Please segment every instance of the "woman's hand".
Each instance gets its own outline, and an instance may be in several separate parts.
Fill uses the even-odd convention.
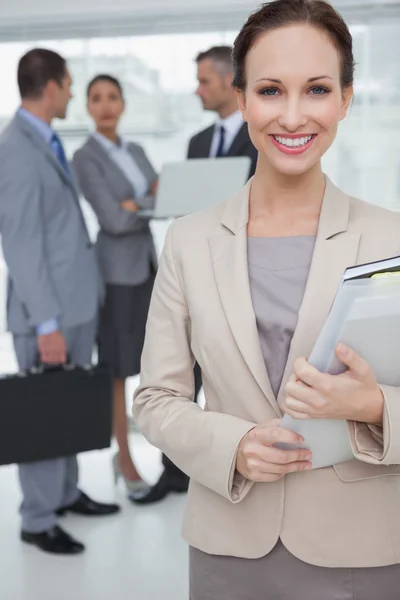
[[[152,196],[156,196],[158,191],[159,183],[158,179],[157,181],[156,179],[151,186],[150,189],[150,195]]]
[[[381,425],[383,418],[384,401],[382,392],[377,383],[372,370],[366,361],[345,345],[339,344],[336,350],[339,360],[348,367],[348,371],[339,375],[323,374],[309,364],[305,358],[299,358],[295,363],[294,372],[286,387],[286,397],[284,405],[284,411],[295,419],[333,419],[355,421]]]
[[[304,439],[296,433],[280,428],[280,420],[276,419],[265,425],[259,425],[246,434],[240,443],[237,454],[236,469],[243,477],[254,482],[274,482],[283,478],[286,474],[298,471],[310,470],[312,466],[310,461],[312,456],[308,449],[284,450],[272,447],[277,443],[286,443],[296,445],[303,443]]]
[[[123,201],[122,201],[120,205],[125,211],[132,212],[136,212],[139,210],[139,206],[131,199],[127,199]]]

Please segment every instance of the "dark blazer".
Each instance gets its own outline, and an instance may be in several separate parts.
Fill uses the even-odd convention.
[[[254,175],[257,163],[258,153],[251,141],[249,136],[247,123],[244,123],[234,140],[226,156],[249,156],[251,160],[251,165],[249,174],[249,178]],[[205,158],[209,157],[212,142],[215,128],[215,124],[192,137],[189,143],[188,153],[187,158]]]

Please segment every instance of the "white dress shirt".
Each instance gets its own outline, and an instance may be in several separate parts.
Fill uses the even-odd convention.
[[[220,137],[220,127],[223,126],[225,130],[224,149],[224,154],[227,154],[234,140],[243,124],[243,120],[241,112],[239,110],[224,119],[218,117],[215,126],[214,133],[209,156],[214,157],[216,156],[218,149]]]
[[[103,147],[112,160],[116,163],[132,185],[134,193],[134,197],[139,198],[144,197],[148,192],[149,187],[148,182],[136,163],[128,148],[128,142],[121,138],[119,138],[119,144],[116,144],[96,131],[93,136]]]

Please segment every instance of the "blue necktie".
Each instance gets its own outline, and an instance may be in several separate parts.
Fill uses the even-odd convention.
[[[62,143],[60,139],[55,132],[53,133],[50,144],[66,174],[68,175],[70,174],[68,162],[65,153]]]
[[[224,149],[225,145],[225,129],[222,125],[218,128],[220,129],[220,133],[219,144],[217,150],[216,157],[224,157],[225,155]]]

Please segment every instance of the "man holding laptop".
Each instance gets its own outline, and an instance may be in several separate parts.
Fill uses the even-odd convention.
[[[233,72],[232,57],[232,48],[228,46],[218,46],[201,53],[197,56],[196,61],[198,68],[197,76],[199,84],[196,93],[201,99],[204,110],[212,111],[217,113],[217,119],[214,125],[203,130],[190,139],[187,158],[191,159],[245,156],[250,157],[251,163],[248,178],[252,177],[256,168],[258,154],[250,139],[247,124],[243,120],[232,85]],[[149,504],[162,500],[171,492],[182,493],[188,490],[189,478],[167,457],[163,455],[163,462],[164,470],[158,482],[146,493],[139,493],[131,497],[132,501],[139,504]],[[194,370],[194,376],[195,388],[194,401],[197,402],[202,383],[200,366],[196,363]]]
[[[199,54],[196,59],[198,67],[198,80],[199,84],[196,93],[201,99],[204,110],[212,111],[217,113],[217,118],[215,124],[198,133],[189,141],[188,158],[196,158],[238,156],[248,156],[251,160],[249,178],[254,174],[257,161],[257,151],[250,140],[247,123],[243,121],[241,113],[238,108],[236,94],[232,87],[233,70],[232,59],[232,48],[228,46],[217,46]]]

